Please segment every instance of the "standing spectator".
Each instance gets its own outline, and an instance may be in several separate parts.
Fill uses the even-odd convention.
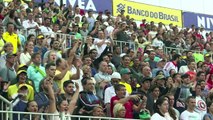
[[[180,120],[191,120],[189,119],[197,120],[201,120],[201,118],[199,114],[194,111],[195,110],[196,102],[195,98],[191,96],[189,96],[188,98],[187,96],[186,102],[187,106],[187,110],[185,110],[182,114],[181,112]]]
[[[13,48],[13,53],[15,53],[21,50],[21,42],[17,34],[15,33],[14,28],[15,27],[13,23],[9,22],[8,24],[7,22],[7,31],[3,33],[3,39],[7,42],[11,42],[13,46],[14,50]]]
[[[5,81],[9,82],[10,86],[11,85],[16,83],[16,72],[14,66],[16,63],[17,55],[12,53],[8,53],[6,56],[6,62],[0,69],[0,77],[1,77],[3,81]]]
[[[96,73],[94,77],[96,81],[96,91],[97,97],[98,95],[101,99],[105,98],[103,96],[105,87],[110,84],[111,79],[110,75],[107,73],[108,65],[106,62],[102,61],[99,66],[99,72],[97,74]]]
[[[129,68],[122,68],[120,71],[121,77],[121,81],[118,83],[124,85],[129,95],[130,94],[132,93],[132,88],[130,84],[129,84],[131,80],[130,81],[130,76],[131,72]]]
[[[44,19],[44,25],[42,26],[40,26],[39,30],[40,29],[42,34],[47,35],[51,36],[49,35],[53,34],[53,32],[51,28],[50,27],[51,23],[51,19],[47,17],[45,18]]]
[[[125,41],[126,42],[130,40],[130,37],[126,32],[127,27],[126,23],[122,23],[121,26],[121,27],[117,33],[116,36],[117,36],[117,40],[120,41]]]
[[[104,32],[101,30],[99,31],[98,32],[98,38],[94,40],[94,44],[97,46],[97,50],[98,54],[97,57],[101,57],[100,56],[106,48],[107,46],[107,45],[111,44],[110,40],[106,39],[105,36]]]
[[[45,69],[42,65],[41,67],[41,55],[39,53],[35,53],[33,54],[31,59],[32,59],[33,64],[28,67],[27,72],[28,78],[34,82],[36,92],[39,92],[39,85],[41,80],[44,79],[45,75],[46,77]]]
[[[79,95],[78,101],[77,103],[76,114],[88,116],[89,115],[91,115],[93,108],[99,106],[101,101],[100,100],[93,92],[94,92],[94,88],[95,88],[93,80],[90,78],[83,78],[82,81],[83,89],[84,89]]]
[[[25,29],[27,29],[28,33],[28,34],[32,34],[35,35],[36,31],[36,29],[40,28],[39,27],[38,23],[33,20],[33,13],[31,12],[29,12],[27,16],[28,16],[28,19],[24,21],[22,22],[24,23],[22,23]]]
[[[66,60],[61,58],[60,60],[60,58],[56,60],[56,66],[57,66],[55,75],[54,80],[57,84],[62,94],[63,93],[64,93],[63,87],[63,83],[66,81],[74,79],[78,79],[79,77],[80,72],[79,67],[78,65],[78,67],[77,74],[72,74],[70,70],[70,66]]]
[[[13,26],[19,29],[22,29],[23,27],[19,21],[18,18],[19,17],[16,10],[14,9],[12,10],[10,10],[8,15],[6,16],[2,22],[4,26],[8,25],[8,23],[15,25]]]
[[[178,63],[180,59],[180,55],[179,54],[175,54],[172,59],[172,61],[166,63],[165,67],[164,65],[164,70],[166,70],[167,75],[166,76],[170,75],[169,74],[169,71],[172,69],[174,69],[177,74],[178,70]]]
[[[93,16],[93,12],[92,11],[88,11],[88,15],[87,20],[89,24],[88,29],[90,32],[94,26],[95,20]]]
[[[114,106],[118,103],[119,103],[123,104],[126,110],[125,118],[131,118],[129,119],[133,118],[133,110],[137,111],[138,112],[140,111],[142,104],[142,102],[137,106],[133,104],[132,100],[137,100],[135,101],[139,100],[140,102],[140,97],[137,95],[131,95],[127,97],[125,97],[126,93],[126,89],[124,85],[119,84],[118,83],[115,87],[116,96],[112,97],[111,100],[110,104],[111,112],[111,116],[114,117],[113,113],[114,109]]]
[[[47,48],[45,45],[45,39],[43,35],[41,34],[40,33],[37,37],[36,42],[35,41],[36,45],[34,47],[34,53],[38,52],[39,53],[41,54],[42,60],[43,61],[44,54],[46,53],[48,49]]]
[[[104,103],[107,109],[107,116],[111,116],[110,113],[110,101],[112,97],[116,95],[114,87],[115,87],[115,85],[119,84],[120,80],[121,80],[121,76],[120,73],[116,72],[112,72],[114,73],[111,75],[111,84],[112,86],[106,88],[104,94]]]

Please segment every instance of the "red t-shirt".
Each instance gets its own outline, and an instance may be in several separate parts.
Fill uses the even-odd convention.
[[[124,104],[124,106],[126,110],[125,118],[133,118],[133,102],[130,100]],[[116,99],[117,100],[121,99],[116,96],[115,96],[111,98],[110,104],[110,108],[111,116],[114,117],[113,113],[113,109],[114,105],[113,103]]]

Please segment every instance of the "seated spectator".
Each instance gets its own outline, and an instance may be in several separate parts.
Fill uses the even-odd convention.
[[[19,93],[19,89],[20,91],[22,87],[25,86],[25,88],[27,88],[26,90],[28,91],[23,94],[23,95],[21,94],[25,101],[30,101],[34,100],[34,90],[32,86],[27,84],[26,85],[27,77],[27,72],[24,70],[20,70],[19,72],[18,70],[17,77],[17,83],[13,85],[10,85],[8,88],[8,98],[11,100],[15,99],[18,95],[19,97],[18,91]]]
[[[162,120],[171,120],[173,119],[169,116],[166,116],[166,113],[168,113],[168,108],[169,104],[167,99],[164,98],[166,97],[160,97],[156,102],[155,109],[155,113],[151,116],[151,120],[159,120],[157,119]]]
[[[99,117],[105,117],[103,108],[100,106],[96,106],[98,107],[94,107],[92,112],[92,116]],[[98,118],[94,118],[91,120],[100,120]]]
[[[126,110],[124,106],[122,105],[124,104],[118,103],[114,106],[113,111],[113,116],[116,118],[125,118]]]
[[[213,101],[208,101],[210,102],[207,102],[208,113],[205,114],[203,118],[203,120],[212,120],[213,118]]]
[[[195,98],[193,96],[189,96],[188,98],[187,96],[186,102],[187,106],[187,110],[185,110],[185,111],[181,113],[180,118],[182,120],[188,120],[192,118],[194,119],[192,120],[200,120],[201,119],[200,115],[196,112],[193,110],[195,110],[196,102]]]

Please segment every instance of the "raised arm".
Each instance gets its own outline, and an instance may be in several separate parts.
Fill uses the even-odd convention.
[[[72,98],[71,99],[70,103],[69,104],[68,113],[71,114],[72,114],[75,109],[75,108],[79,94],[79,87],[78,83],[75,83],[76,90]]]
[[[53,88],[53,80],[47,79],[45,79],[44,82],[44,86],[47,90],[48,93],[48,97],[50,101],[49,109],[48,112],[51,113],[55,113],[57,111],[56,106],[56,102],[54,93]]]

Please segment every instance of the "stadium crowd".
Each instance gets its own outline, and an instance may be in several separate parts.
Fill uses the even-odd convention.
[[[125,119],[160,120],[213,120],[213,66],[212,62],[213,44],[213,32],[205,32],[204,28],[197,28],[193,25],[189,28],[179,28],[170,23],[168,27],[162,23],[154,23],[143,18],[140,25],[136,24],[135,20],[126,14],[124,10],[117,16],[112,16],[110,11],[106,10],[98,13],[96,18],[93,11],[84,11],[77,6],[56,6],[52,0],[42,4],[37,4],[31,1],[26,1],[14,0],[6,6],[0,3],[0,62],[0,81],[1,85],[0,94],[14,104],[13,111],[60,114],[88,116],[111,117]],[[41,115],[33,115],[32,120],[38,120],[42,119],[49,120],[60,120],[60,116],[54,117],[50,116],[41,118]],[[14,114],[12,119],[31,120],[30,116],[24,114],[20,116]],[[164,47],[169,47],[173,48],[165,54]],[[182,54],[176,51],[182,49]]]

